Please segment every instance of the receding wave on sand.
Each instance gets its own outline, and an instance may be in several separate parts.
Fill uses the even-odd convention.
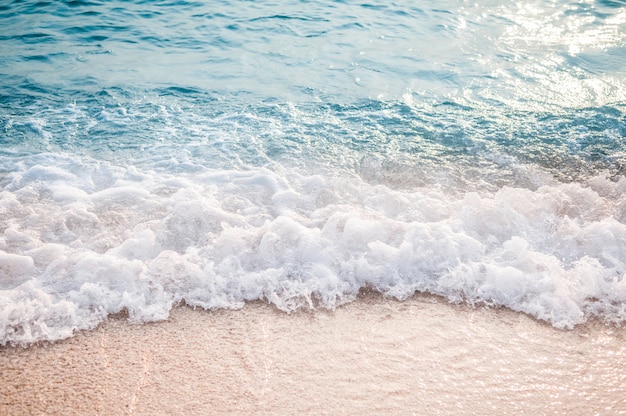
[[[186,307],[174,308],[168,321],[134,326],[117,316],[92,331],[81,332],[75,337],[55,343],[42,343],[25,348],[7,347],[0,348],[0,414],[54,414],[149,415],[162,414],[490,414],[561,414],[565,415],[626,414],[626,330],[595,321],[564,331],[507,309],[459,306],[433,296],[418,295],[402,303],[369,293],[331,312],[327,311],[284,313],[265,303],[252,302],[240,310],[220,310],[212,312]]]

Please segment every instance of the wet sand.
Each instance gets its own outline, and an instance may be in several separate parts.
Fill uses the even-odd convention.
[[[22,348],[0,348],[0,415],[170,415],[174,414],[377,415],[483,415],[522,414],[603,415],[626,414],[626,330],[594,322],[570,331],[560,331],[526,316],[503,309],[471,308],[453,305],[433,296],[417,296],[402,303],[370,294],[335,311],[286,314],[262,303],[249,304],[243,310],[210,312],[183,307],[174,309],[168,322],[132,326],[119,317],[65,341]]]

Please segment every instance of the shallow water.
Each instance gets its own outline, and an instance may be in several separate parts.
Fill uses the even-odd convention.
[[[525,1],[514,5],[494,1],[477,4],[462,1],[369,3],[342,1],[269,3],[235,2],[23,2],[0,6],[0,343],[23,343],[64,338],[124,309],[137,322],[165,319],[172,305],[181,302],[207,308],[236,308],[249,300],[264,299],[285,310],[322,306],[331,308],[354,299],[361,288],[371,288],[402,300],[418,290],[441,295],[452,301],[501,305],[547,321],[559,328],[570,328],[593,317],[619,323],[626,321],[626,178],[626,8],[622,2]]]
[[[571,331],[561,331],[504,308],[485,309],[451,305],[432,296],[416,296],[401,302],[374,296],[365,296],[330,313],[281,313],[260,302],[252,302],[241,310],[208,312],[174,307],[167,321],[152,325],[130,325],[120,319],[112,319],[92,331],[85,331],[68,340],[22,348],[0,347],[0,411],[9,414],[89,414],[110,415],[221,414],[245,415],[256,414],[350,415],[355,414],[483,415],[522,414],[581,415],[624,415],[626,408],[623,392],[626,379],[626,332],[596,322],[584,324]]]

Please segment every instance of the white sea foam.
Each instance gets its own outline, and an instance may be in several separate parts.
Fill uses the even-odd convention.
[[[0,198],[0,339],[2,344],[62,339],[79,329],[92,328],[110,314],[126,310],[133,323],[165,319],[174,304],[181,302],[205,308],[238,308],[250,300],[263,299],[286,311],[311,307],[331,308],[354,299],[364,286],[404,300],[418,290],[441,295],[452,301],[506,306],[547,321],[558,328],[570,328],[595,316],[615,323],[626,321],[626,178],[614,181],[599,176],[584,184],[551,182],[534,190],[504,187],[496,192],[446,192],[432,188],[397,190],[383,184],[373,185],[354,175],[323,173],[306,175],[293,170],[254,169],[246,171],[205,170],[191,174],[172,174],[119,167],[87,159],[40,155],[21,160],[4,179]],[[5,170],[14,160],[4,159]]]

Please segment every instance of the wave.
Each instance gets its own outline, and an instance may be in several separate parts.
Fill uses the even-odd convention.
[[[0,342],[4,345],[66,338],[79,329],[92,328],[111,314],[126,310],[133,323],[166,319],[172,306],[181,302],[208,309],[242,307],[246,301],[264,300],[287,312],[303,308],[332,308],[355,299],[361,289],[368,288],[402,300],[418,291],[440,295],[454,302],[504,306],[549,322],[557,328],[570,328],[594,317],[621,324],[626,318],[626,177],[615,181],[599,175],[583,183],[551,183],[532,189],[503,187],[496,191],[448,193],[434,187],[400,190],[364,181],[360,176],[322,172],[316,173],[285,169],[211,170],[171,174],[121,166],[73,155],[43,154],[13,160],[20,167],[5,175],[0,200],[0,221],[4,224],[0,242],[0,270],[5,277],[0,284]]]
[[[405,1],[386,6],[329,2],[311,4],[304,19],[300,4],[221,3],[219,11],[203,2],[169,1],[160,4],[78,1],[68,3],[28,1],[0,7],[6,35],[1,37],[0,122],[0,341],[4,345],[61,339],[124,310],[135,323],[165,319],[173,305],[183,303],[208,309],[241,307],[247,301],[264,300],[287,312],[303,308],[332,308],[354,299],[365,288],[404,300],[417,291],[438,294],[454,302],[504,306],[549,322],[557,328],[570,328],[592,318],[624,323],[626,255],[626,123],[623,60],[626,14],[610,2],[501,4],[497,2],[470,5],[447,1],[424,9]]]

